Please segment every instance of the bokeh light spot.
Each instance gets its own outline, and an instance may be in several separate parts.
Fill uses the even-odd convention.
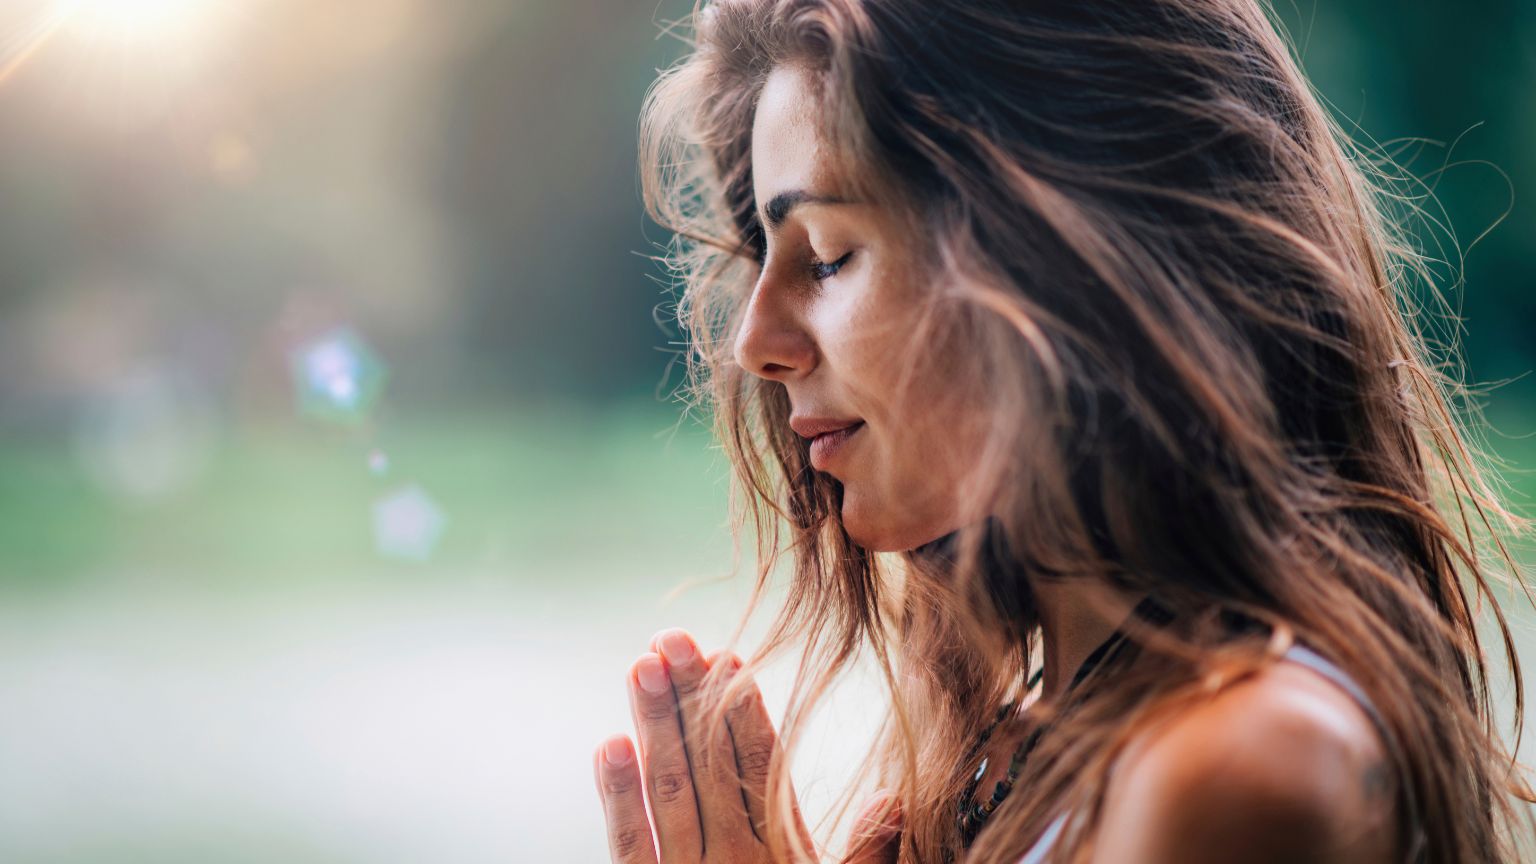
[[[243,136],[230,132],[226,132],[217,136],[208,146],[207,158],[210,170],[214,177],[231,186],[243,185],[251,181],[255,174],[255,155],[250,144]]]
[[[350,329],[338,328],[297,349],[290,358],[299,411],[304,415],[331,422],[354,423],[366,418],[376,403],[387,377],[387,368],[372,350]]]
[[[373,521],[376,548],[381,555],[392,558],[423,561],[428,559],[435,549],[446,527],[447,518],[435,501],[417,485],[412,484],[401,488],[377,501],[374,506]]]

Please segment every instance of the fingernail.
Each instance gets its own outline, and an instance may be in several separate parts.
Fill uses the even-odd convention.
[[[646,655],[637,663],[636,676],[643,690],[652,694],[660,694],[668,691],[670,687],[666,672],[659,659],[654,655]]]
[[[668,662],[673,665],[682,665],[693,660],[697,654],[692,641],[681,629],[666,632],[660,639],[660,646],[663,654]]]
[[[620,736],[609,739],[604,745],[603,750],[604,761],[610,766],[617,768],[627,766],[633,760],[633,752],[627,738]]]

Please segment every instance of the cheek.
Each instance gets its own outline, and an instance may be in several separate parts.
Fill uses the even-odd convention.
[[[893,397],[901,367],[923,348],[912,342],[917,323],[911,316],[910,305],[899,303],[889,293],[871,284],[875,279],[862,278],[839,283],[834,280],[826,283],[811,312],[809,322],[817,342],[841,383],[858,392],[861,398],[873,397],[878,404],[885,404]]]
[[[862,415],[870,426],[858,460],[844,478],[842,524],[855,543],[874,552],[912,549],[956,529],[960,520],[955,495],[964,475],[966,436],[957,435],[953,421],[954,380],[932,354],[938,347],[921,343],[917,313],[921,302],[909,275],[883,270],[825,284],[808,318],[837,389],[850,400],[843,406]]]

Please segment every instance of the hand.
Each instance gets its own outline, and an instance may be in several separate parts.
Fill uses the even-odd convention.
[[[638,754],[626,735],[613,736],[594,753],[595,778],[605,812],[612,861],[621,864],[768,864],[769,848],[763,841],[770,762],[778,751],[777,737],[757,686],[747,681],[740,699],[726,711],[727,734],[708,735],[704,725],[712,706],[702,685],[706,672],[723,662],[725,680],[735,675],[741,664],[734,656],[717,654],[705,659],[687,632],[670,629],[652,639],[652,651],[641,656],[631,668],[627,683],[640,745]],[[894,864],[901,830],[893,798],[878,796],[866,806],[854,828],[855,852],[848,864]],[[796,807],[792,827],[808,850],[815,848]]]

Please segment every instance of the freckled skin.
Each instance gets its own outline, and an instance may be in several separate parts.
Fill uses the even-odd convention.
[[[736,361],[748,372],[784,385],[796,414],[863,419],[866,425],[847,445],[828,472],[844,485],[843,520],[851,539],[874,552],[911,549],[960,527],[956,491],[979,445],[979,412],[966,409],[978,401],[941,367],[944,349],[912,342],[917,316],[933,285],[912,250],[918,246],[894,217],[869,203],[805,203],[791,209],[781,227],[768,227],[767,255],[734,345]],[[769,74],[758,104],[752,134],[754,192],[759,209],[781,192],[800,190],[844,199],[845,176],[817,134],[807,73],[782,65]],[[853,252],[836,274],[820,282],[812,277],[813,264],[833,262]],[[901,362],[915,358],[919,365],[904,389]]]

